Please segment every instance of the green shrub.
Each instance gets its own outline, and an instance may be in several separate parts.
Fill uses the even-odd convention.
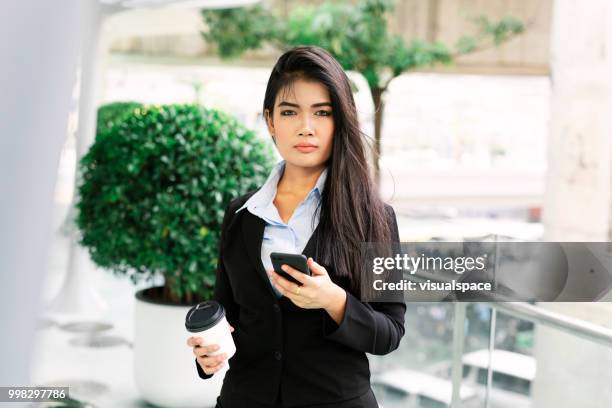
[[[220,231],[225,208],[230,200],[263,184],[272,166],[272,157],[269,145],[259,139],[254,132],[246,129],[234,118],[222,112],[193,105],[169,105],[135,108],[122,120],[103,130],[79,164],[79,180],[76,223],[82,235],[80,243],[89,250],[92,259],[98,266],[109,269],[117,275],[127,275],[135,283],[145,279],[150,280],[156,272],[165,276],[164,298],[175,303],[189,304],[212,297]]]

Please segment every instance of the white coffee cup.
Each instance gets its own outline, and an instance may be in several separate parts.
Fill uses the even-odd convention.
[[[236,349],[231,332],[230,327],[225,317],[225,312],[223,306],[219,303],[215,301],[206,301],[198,304],[190,309],[186,316],[185,326],[188,332],[195,337],[200,337],[202,340],[201,346],[207,346],[215,344],[219,346],[218,350],[207,354],[213,356],[225,353],[227,354],[227,359],[231,358],[235,353]]]

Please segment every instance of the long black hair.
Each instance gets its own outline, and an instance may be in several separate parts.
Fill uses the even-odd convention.
[[[317,81],[326,87],[331,99],[334,129],[332,152],[327,164],[328,172],[319,208],[319,223],[315,230],[316,238],[315,261],[326,266],[333,266],[335,275],[349,279],[352,292],[359,296],[365,278],[371,274],[364,274],[363,256],[361,242],[389,242],[391,234],[390,220],[384,204],[377,193],[369,168],[364,141],[365,136],[360,129],[357,112],[348,77],[336,59],[322,48],[313,46],[303,46],[294,48],[286,52],[279,58],[272,71],[267,86],[263,106],[263,112],[268,111],[271,117],[278,92],[285,92],[298,79]]]

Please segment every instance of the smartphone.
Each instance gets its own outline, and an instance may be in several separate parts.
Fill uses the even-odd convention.
[[[272,252],[270,256],[274,270],[274,271],[288,280],[297,284],[302,285],[301,283],[292,277],[287,273],[280,268],[284,264],[288,265],[301,272],[308,275],[311,275],[310,271],[307,264],[307,257],[302,254],[296,254],[286,253]]]

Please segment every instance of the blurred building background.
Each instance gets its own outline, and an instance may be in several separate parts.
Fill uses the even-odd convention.
[[[550,31],[553,0],[532,1],[526,0],[505,1],[501,0],[482,1],[468,0],[449,1],[445,0],[401,0],[395,2],[395,10],[389,18],[389,26],[392,32],[399,34],[407,41],[417,38],[432,41],[438,40],[452,42],[474,27],[470,19],[483,15],[496,19],[510,14],[529,23],[529,30],[519,38],[499,49],[486,50],[475,55],[465,56],[452,68],[434,67],[433,71],[446,71],[456,73],[549,74]],[[212,55],[207,44],[201,41],[201,37],[196,29],[185,24],[186,21],[194,21],[196,26],[199,19],[199,10],[185,10],[164,17],[164,25],[174,20],[179,22],[173,30],[163,30],[166,32],[134,32],[114,41],[111,46],[112,52],[185,57],[203,57]],[[272,0],[266,3],[285,17],[291,10],[304,5],[322,4],[322,1],[284,0]],[[269,50],[252,54],[252,59],[273,60],[274,55]],[[141,18],[148,19],[146,12],[141,12]],[[358,3],[354,0],[348,3]]]

